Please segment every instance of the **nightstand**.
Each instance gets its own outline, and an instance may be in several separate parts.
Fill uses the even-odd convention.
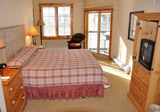
[[[1,80],[3,81],[2,82],[4,94],[7,110],[7,112],[22,112],[25,106],[27,101],[26,98],[24,88],[22,77],[22,72],[21,68],[17,69],[9,69],[9,67],[5,67],[7,68],[3,69],[3,75],[1,77],[11,76],[9,77],[11,78],[6,81]]]
[[[38,48],[40,49],[44,49],[44,46],[43,45],[39,45]]]

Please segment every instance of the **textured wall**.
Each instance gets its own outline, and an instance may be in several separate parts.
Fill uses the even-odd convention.
[[[83,33],[84,31],[84,15],[83,4],[84,0],[34,0],[34,6],[35,22],[36,24],[39,18],[39,5],[37,4],[42,3],[73,3],[73,34],[75,33],[79,33],[77,32]],[[65,39],[63,40],[43,40],[43,45],[46,47],[67,47],[67,41],[69,40]],[[39,37],[35,38],[37,39],[37,44],[40,44],[40,39]],[[38,31],[39,31],[39,27],[36,27]]]
[[[33,16],[32,9],[32,0],[0,0],[0,27],[13,26],[17,25],[21,25],[23,24],[25,25],[25,29],[26,35],[30,26],[31,27],[33,25],[32,22],[33,24],[33,19],[32,14]],[[2,112],[5,112],[5,102],[3,100],[3,95],[2,91],[1,92],[0,90],[0,106]],[[4,56],[2,55],[4,50],[0,50],[0,57]],[[0,84],[0,89],[1,91],[2,89],[2,86],[0,82]],[[23,35],[22,39],[24,37]],[[0,63],[2,63],[1,60]],[[9,39],[8,41],[10,41]]]
[[[0,27],[13,26],[17,25],[21,25],[23,24],[25,25],[25,29],[26,35],[30,26],[31,28],[33,21],[32,4],[32,0],[0,0]]]

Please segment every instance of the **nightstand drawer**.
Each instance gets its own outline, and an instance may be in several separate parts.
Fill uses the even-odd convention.
[[[19,100],[20,96],[24,94],[24,89],[20,87],[23,87],[23,85],[22,81],[21,81],[16,92],[12,98],[11,99],[11,103],[13,108],[15,108],[16,105],[19,104],[18,98]]]
[[[14,78],[14,80],[13,80],[9,83],[8,88],[9,96],[11,96],[12,98],[12,96],[16,91],[18,85],[16,84],[20,84],[18,83],[22,81],[22,72],[20,71]]]
[[[143,108],[144,106],[144,99],[140,97],[142,96],[138,95],[138,93],[133,89],[135,88],[130,87],[130,93],[136,103],[137,104],[141,107]]]
[[[21,112],[19,111],[23,109],[21,109],[23,104],[24,106],[26,103],[26,99],[25,94],[23,94],[19,97],[18,101],[18,105],[15,106],[14,111],[15,112]]]
[[[146,86],[133,75],[131,81],[131,86],[136,89],[137,92],[144,98],[146,98],[148,89]]]
[[[21,93],[25,93],[24,92],[23,82],[21,81],[17,86],[16,91],[15,89],[15,94],[11,97],[11,101],[15,101],[14,100],[18,99],[18,98]]]

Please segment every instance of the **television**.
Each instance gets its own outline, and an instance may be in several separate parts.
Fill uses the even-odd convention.
[[[152,40],[142,39],[141,42],[140,50],[139,57],[139,61],[143,66],[149,70],[153,69],[152,68],[151,69],[153,57],[154,52],[155,42],[151,41]]]

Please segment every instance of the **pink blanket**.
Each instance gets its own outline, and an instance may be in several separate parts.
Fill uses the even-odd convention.
[[[36,51],[29,61],[23,68],[23,76],[24,86],[29,87],[39,87],[37,88],[44,87],[63,86],[80,85],[97,84],[110,86],[110,85],[105,75],[97,61],[94,58],[90,52],[90,51],[82,49],[76,50],[50,50],[42,49]]]

